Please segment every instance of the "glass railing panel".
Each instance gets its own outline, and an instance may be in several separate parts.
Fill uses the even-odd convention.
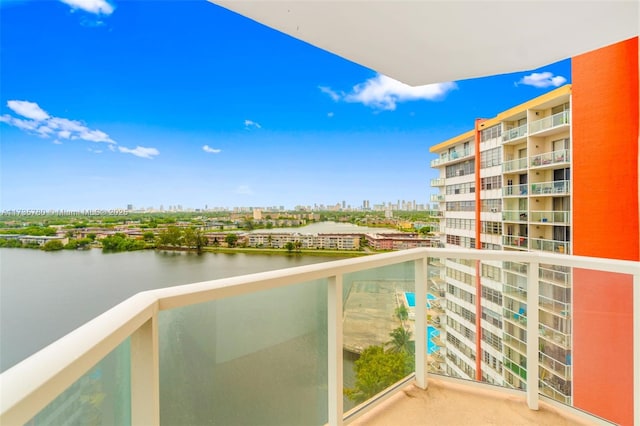
[[[519,185],[510,185],[503,187],[503,195],[506,196],[526,196],[527,194],[528,188],[527,184],[521,184]]]
[[[528,248],[528,238],[523,236],[513,235],[503,235],[503,245],[518,248],[524,249]]]
[[[522,158],[518,159],[507,161],[502,164],[502,171],[506,173],[507,172],[526,169],[527,167],[527,158]]]
[[[343,275],[343,338],[344,408],[345,412],[362,403],[415,371],[415,307],[418,302],[415,297],[415,271],[414,262],[405,262],[398,264],[351,273]]]
[[[131,425],[130,360],[130,339],[123,342],[29,421],[27,425]]]
[[[531,167],[536,167],[550,165],[548,164],[564,163],[569,161],[569,150],[557,150],[559,151],[549,152],[533,156],[530,160]]]
[[[570,280],[571,268],[550,264],[540,264],[539,272],[539,276],[541,283],[542,281],[553,284],[561,286],[566,287],[570,286],[571,282]]]
[[[162,425],[199,424],[248,425],[323,424],[327,422],[328,393],[327,352],[327,280],[317,280],[159,312],[160,328],[160,421]]]
[[[531,184],[531,194],[536,195],[551,195],[564,194],[569,192],[569,181],[565,180],[561,181],[545,182],[535,183]]]
[[[518,210],[515,211],[511,210],[503,211],[503,220],[508,221],[519,221],[526,222],[528,219],[528,215],[526,211]]]
[[[506,142],[511,140],[520,138],[526,136],[527,132],[527,126],[525,123],[524,125],[514,128],[505,130],[502,134],[502,138],[503,142]]]
[[[613,273],[589,269],[574,268],[572,272],[572,292],[571,309],[564,322],[571,322],[571,327],[567,330],[570,334],[571,351],[564,358],[560,352],[554,359],[571,367],[571,379],[563,381],[561,377],[548,384],[563,395],[570,395],[572,406],[601,417],[614,424],[634,424],[633,413],[633,406],[638,397],[633,390],[633,371],[637,371],[639,359],[634,357],[633,350],[634,339],[638,337],[633,330],[633,276],[629,274]]]
[[[561,224],[566,224],[570,222],[570,211],[531,211],[531,221],[534,222],[548,223]]]
[[[541,251],[552,252],[563,254],[568,254],[570,250],[569,249],[569,242],[565,241],[550,240],[537,238],[530,238],[530,249],[535,250]]]
[[[569,124],[569,111],[564,111],[545,118],[531,122],[529,126],[530,133],[535,133],[552,128],[560,126]]]

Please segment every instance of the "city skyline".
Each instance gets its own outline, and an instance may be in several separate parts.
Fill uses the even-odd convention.
[[[103,0],[63,0],[55,2],[0,2],[2,32],[0,114],[2,209],[109,209],[133,203],[140,206],[181,205],[186,207],[278,205],[289,209],[313,201],[330,206],[345,200],[355,208],[365,200],[413,200],[429,205],[430,181],[437,173],[429,167],[429,146],[469,129],[469,120],[489,116],[571,81],[569,60],[525,72],[411,88],[387,77],[265,27],[207,2],[107,2]],[[487,88],[502,95],[486,99]]]

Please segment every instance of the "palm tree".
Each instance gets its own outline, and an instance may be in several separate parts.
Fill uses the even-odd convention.
[[[411,339],[411,332],[407,330],[403,327],[398,327],[389,334],[392,339],[385,344],[389,347],[388,351],[394,353],[402,352],[408,354],[413,354],[414,350]]]

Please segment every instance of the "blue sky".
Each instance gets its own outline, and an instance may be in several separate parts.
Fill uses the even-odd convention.
[[[186,208],[253,206],[333,205],[342,201],[358,207],[365,198],[374,204],[405,199],[427,204],[430,192],[429,181],[436,174],[429,166],[430,146],[471,129],[475,118],[488,117],[571,81],[569,60],[526,72],[412,88],[385,76],[270,29],[203,0],[184,1],[52,0],[40,1],[0,0],[0,121],[1,209],[98,209],[181,205]]]

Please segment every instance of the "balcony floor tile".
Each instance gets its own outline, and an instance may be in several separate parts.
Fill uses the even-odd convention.
[[[507,394],[489,389],[485,389],[448,382],[434,378],[429,378],[428,390],[422,390],[414,385],[410,385],[367,413],[353,421],[349,425],[370,426],[424,425],[550,425],[556,426],[565,425],[589,425],[586,421],[570,413],[562,413],[554,407],[541,402],[539,411],[529,410],[523,397]]]

